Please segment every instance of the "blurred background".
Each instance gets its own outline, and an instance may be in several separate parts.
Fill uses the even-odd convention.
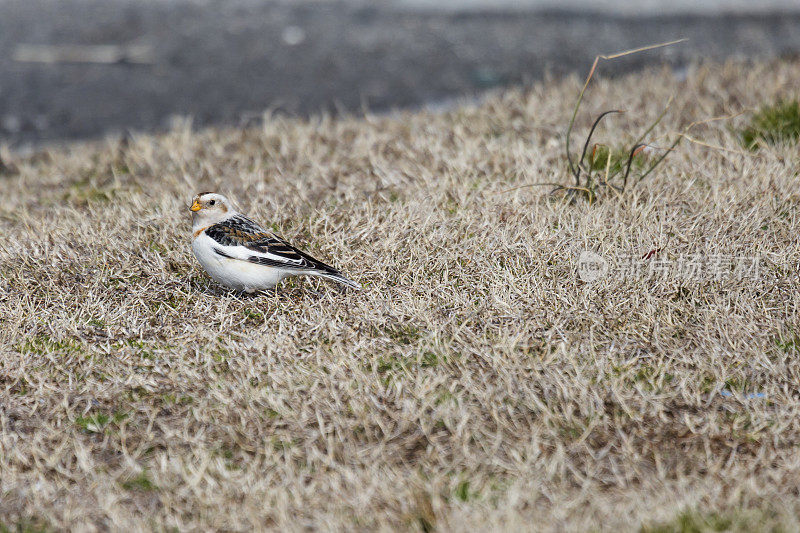
[[[679,75],[693,61],[739,57],[758,59],[796,56],[800,50],[800,0],[564,0],[293,0],[0,0],[0,142],[18,148],[53,141],[169,128],[177,117],[191,117],[195,126],[218,124],[245,125],[259,120],[265,110],[291,114],[383,112],[397,108],[442,108],[495,87],[532,83],[544,75],[586,74],[595,55],[686,37],[688,43],[604,64],[602,73],[613,74],[666,63]]]

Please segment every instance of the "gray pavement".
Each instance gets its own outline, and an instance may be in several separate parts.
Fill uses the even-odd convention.
[[[784,11],[800,11],[800,3],[796,0],[385,0],[385,5],[390,5],[396,8],[418,10],[431,9],[463,12],[501,9],[523,11],[549,10],[556,9],[575,11],[591,11],[617,15],[640,16],[691,14],[715,15],[736,13],[743,14],[766,13]]]
[[[771,0],[746,10],[746,2],[717,0],[717,6],[682,0],[667,10],[661,2],[639,1],[641,9],[631,8],[632,3],[604,0],[598,4],[574,0],[561,10],[542,0],[460,0],[399,0],[378,2],[214,0],[4,0],[0,2],[0,141],[14,145],[60,139],[93,137],[129,129],[151,131],[166,128],[172,117],[191,115],[196,125],[248,123],[266,109],[303,115],[327,111],[387,110],[476,95],[491,87],[534,82],[547,71],[557,75],[587,69],[595,55],[678,38],[689,38],[689,43],[605,64],[606,72],[624,72],[664,62],[679,68],[694,60],[733,57],[769,58],[800,53],[800,3]]]

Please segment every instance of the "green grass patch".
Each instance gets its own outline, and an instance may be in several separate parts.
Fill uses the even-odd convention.
[[[593,171],[604,175],[607,164],[610,176],[616,175],[622,172],[626,167],[630,154],[630,150],[622,147],[612,148],[605,145],[596,145],[592,151],[589,158],[589,168]],[[644,164],[645,159],[640,151],[632,158],[632,168],[641,168]]]
[[[764,106],[753,115],[749,125],[738,132],[742,143],[747,149],[756,150],[764,146],[788,143],[797,143],[800,138],[800,101],[794,100],[792,101],[781,101],[773,105]]]
[[[686,510],[677,515],[674,519],[653,525],[642,525],[640,533],[695,533],[728,532],[784,531],[774,523],[775,517],[765,511],[749,511],[713,512],[706,513],[694,510]]]
[[[97,412],[84,416],[80,416],[75,419],[75,425],[84,431],[90,433],[102,433],[113,428],[112,426],[117,427],[126,419],[128,415],[122,412],[118,411],[110,415],[103,412]]]
[[[130,348],[133,352],[135,354],[142,358],[150,360],[155,360],[156,358],[155,354],[150,346],[141,340],[135,339],[128,339],[123,342],[114,344],[114,348],[119,350],[126,346]]]
[[[789,338],[780,338],[776,340],[777,346],[783,351],[790,354],[796,354],[800,349],[800,336],[794,335]]]
[[[260,311],[256,309],[250,307],[241,309],[241,313],[246,322],[256,324],[264,322],[265,318],[264,314]]]
[[[42,355],[59,352],[62,353],[75,353],[83,350],[83,345],[76,339],[70,338],[57,340],[46,334],[40,334],[27,337],[22,342],[15,346],[16,350],[24,354],[33,354]]]
[[[116,199],[119,192],[113,183],[109,182],[110,177],[105,172],[101,173],[97,169],[93,169],[86,174],[83,178],[72,184],[69,188],[63,195],[63,200],[78,207],[82,207],[92,203],[108,204],[112,202]],[[101,185],[97,182],[102,180],[105,183]]]
[[[93,318],[86,323],[90,326],[98,328],[103,329],[107,328],[107,324],[101,319]]]
[[[471,500],[475,499],[479,496],[478,492],[471,489],[469,480],[463,480],[456,486],[453,492],[454,497],[458,500],[462,502],[467,502]]]
[[[145,492],[157,490],[157,486],[149,477],[146,470],[144,470],[134,477],[120,483],[121,487],[126,490],[132,491]]]
[[[186,406],[190,405],[194,403],[194,399],[192,396],[173,393],[166,393],[161,395],[162,402],[166,405],[171,405]]]

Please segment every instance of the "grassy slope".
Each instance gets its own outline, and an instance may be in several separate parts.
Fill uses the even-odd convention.
[[[733,152],[684,143],[663,168],[619,199],[568,205],[527,184],[566,179],[561,138],[579,82],[575,79],[502,95],[443,114],[411,113],[386,118],[300,121],[270,118],[260,130],[195,132],[179,129],[164,136],[68,147],[17,161],[19,175],[1,177],[0,246],[0,516],[7,527],[162,527],[236,529],[251,527],[396,528],[636,528],[650,524],[746,527],[766,523],[797,527],[800,434],[798,280],[800,212],[796,148],[772,148],[744,155],[725,122],[700,127],[694,135]],[[362,292],[345,292],[317,279],[288,282],[276,294],[244,299],[219,289],[203,274],[190,252],[188,201],[200,189],[230,193],[247,212],[366,286]],[[662,135],[690,122],[774,100],[800,84],[800,64],[695,68],[683,82],[666,73],[641,74],[592,86],[586,112],[624,106],[629,114],[609,120],[605,139],[629,140],[630,125],[644,126],[674,92],[677,103],[655,134]],[[577,255],[588,248],[611,260],[659,248],[667,261],[691,254],[762,255],[758,278],[685,280],[672,271],[663,277],[609,277],[587,284],[574,275]],[[741,394],[757,391],[766,399],[747,399]]]

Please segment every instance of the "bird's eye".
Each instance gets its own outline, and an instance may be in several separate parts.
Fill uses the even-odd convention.
[[[209,205],[213,205],[211,206],[215,205],[215,200],[210,200],[209,203]]]

